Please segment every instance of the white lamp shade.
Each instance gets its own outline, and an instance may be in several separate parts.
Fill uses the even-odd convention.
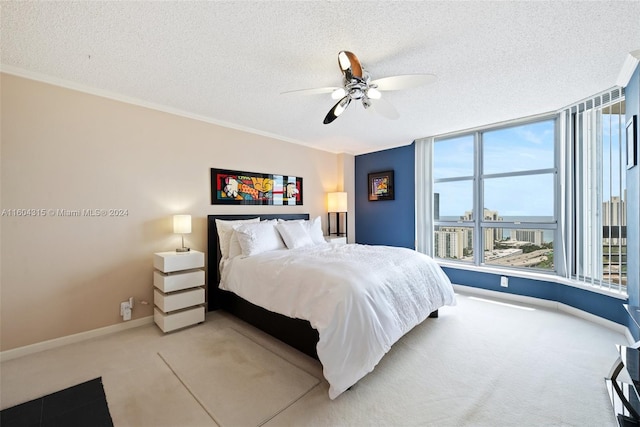
[[[328,212],[347,212],[347,192],[334,192],[332,193],[328,193]]]
[[[191,215],[173,215],[173,227],[174,233],[179,234],[186,234],[191,233]]]

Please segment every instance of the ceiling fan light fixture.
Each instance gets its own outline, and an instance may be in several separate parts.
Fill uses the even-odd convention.
[[[334,110],[334,115],[337,117],[341,115],[349,104],[350,101],[348,97],[344,97],[336,106]]]
[[[347,81],[351,80],[354,78],[363,79],[363,70],[359,60],[356,55],[351,52],[347,51],[339,51],[338,58],[339,66],[344,76]]]
[[[373,99],[380,99],[382,94],[376,88],[370,87],[369,87],[366,92],[368,98]]]
[[[347,54],[346,51],[340,51],[338,55],[339,64],[340,68],[343,72],[347,71],[351,66],[351,63]]]
[[[335,90],[334,90],[331,95],[331,98],[335,100],[338,100],[342,98],[346,95],[346,92],[344,88],[339,88]]]
[[[323,122],[324,124],[328,124],[334,121],[337,117],[343,113],[351,101],[348,95],[343,98],[334,105],[334,106],[328,113],[325,118]]]

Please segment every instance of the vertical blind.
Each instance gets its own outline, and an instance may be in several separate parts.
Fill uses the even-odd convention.
[[[625,141],[624,137],[625,117],[624,89],[616,88],[568,107],[562,114],[566,127],[563,144],[565,150],[566,186],[570,196],[566,198],[565,236],[567,240],[569,269],[566,274],[572,278],[594,286],[626,293],[626,222]]]

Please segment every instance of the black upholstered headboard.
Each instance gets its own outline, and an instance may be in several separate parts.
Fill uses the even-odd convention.
[[[262,219],[282,219],[289,220],[302,219],[309,220],[309,214],[253,214],[251,215],[209,215],[207,223],[208,231],[208,253],[207,257],[208,281],[208,307],[209,311],[221,308],[248,323],[314,358],[318,358],[316,348],[319,338],[317,330],[313,329],[308,321],[300,319],[291,318],[254,305],[231,292],[226,291],[219,288],[220,275],[219,266],[221,255],[218,234],[215,219],[230,220],[252,219],[258,216]]]
[[[220,274],[219,267],[221,256],[218,233],[215,221],[216,219],[227,220],[241,220],[259,217],[263,220],[268,219],[280,219],[289,220],[302,219],[309,220],[309,214],[303,213],[297,214],[239,214],[209,215],[207,220],[208,240],[207,268],[208,272],[208,310],[214,310],[224,307],[225,296],[226,292],[219,289]]]

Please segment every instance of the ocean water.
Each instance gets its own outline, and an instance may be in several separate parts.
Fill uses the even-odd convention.
[[[504,222],[522,222],[520,229],[535,230],[535,228],[528,226],[527,223],[553,223],[553,217],[547,216],[524,216],[520,217],[512,216],[504,216],[502,218]],[[543,238],[544,242],[549,242],[553,241],[554,234],[555,230],[546,230],[546,228],[543,232]],[[460,217],[448,216],[444,216],[440,218],[440,221],[458,221]],[[500,222],[496,221],[496,228],[500,228]]]

